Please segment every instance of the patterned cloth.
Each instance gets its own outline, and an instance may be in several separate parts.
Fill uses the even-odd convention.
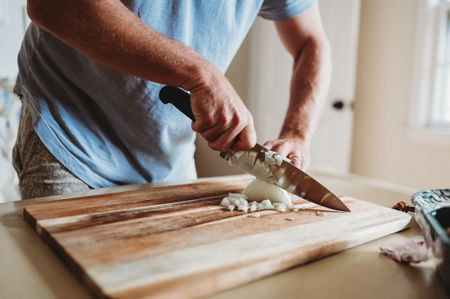
[[[57,195],[81,191],[90,189],[88,185],[75,176],[52,155],[43,144],[35,132],[32,126],[32,119],[28,108],[23,104],[17,139],[13,151],[13,164],[19,178],[19,186],[22,199],[28,199],[53,195]]]

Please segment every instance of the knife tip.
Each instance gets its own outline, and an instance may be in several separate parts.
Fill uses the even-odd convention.
[[[345,208],[341,210],[347,212],[351,212],[351,211],[344,203],[344,206]]]
[[[345,205],[345,204],[342,200],[338,199],[340,200],[333,202],[333,207],[331,208],[333,208],[340,211],[347,212],[351,212],[351,211],[347,205]]]
[[[350,208],[344,203],[342,201],[339,203],[339,207],[338,210],[340,211],[347,212],[351,212]]]

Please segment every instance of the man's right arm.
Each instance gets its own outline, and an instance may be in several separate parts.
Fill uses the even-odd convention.
[[[56,0],[28,0],[28,13],[33,22],[56,36],[81,53],[101,65],[151,81],[180,87],[191,92],[192,107],[196,120],[192,125],[193,129],[198,132],[209,142],[209,146],[215,150],[238,149],[246,149],[252,147],[256,141],[252,117],[229,82],[213,65],[192,49],[174,40],[161,35],[143,22],[118,0]]]

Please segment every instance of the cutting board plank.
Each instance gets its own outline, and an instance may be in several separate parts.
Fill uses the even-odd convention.
[[[403,229],[408,225],[411,216],[397,211],[350,198],[342,198],[353,212],[349,213],[332,211],[301,200],[294,203],[303,209],[297,212],[259,211],[261,217],[251,217],[255,213],[231,212],[218,205],[221,199],[230,192],[240,192],[248,180],[232,177],[230,179],[214,180],[190,184],[146,189],[34,204],[27,206],[24,210],[24,216],[38,233],[97,297],[108,298],[188,298],[208,295],[338,252]]]

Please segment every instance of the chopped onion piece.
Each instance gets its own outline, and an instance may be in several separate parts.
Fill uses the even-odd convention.
[[[231,159],[227,159],[229,160],[226,160],[229,165],[232,166],[233,166],[232,160]]]
[[[254,214],[249,215],[250,217],[257,218],[261,216],[262,215],[258,212],[256,213],[252,213]]]
[[[292,160],[286,157],[282,157],[283,160],[290,163],[292,162]]]
[[[234,153],[235,158],[239,159],[244,153],[243,151],[238,151]]]
[[[230,160],[230,159],[232,155],[230,152],[225,152],[224,159],[226,160]]]
[[[249,211],[248,210],[248,206],[246,205],[239,205],[238,208],[238,210],[245,212]]]
[[[229,207],[227,206],[231,205],[231,203],[228,197],[224,197],[226,198],[223,198],[220,204],[220,205],[225,206]]]
[[[272,202],[268,199],[264,200],[261,203],[261,204],[264,208],[265,209],[274,209],[274,205],[273,207]]]
[[[293,193],[295,191],[296,187],[295,185],[290,185],[286,190],[291,193]]]
[[[292,204],[291,199],[286,191],[278,187],[267,182],[256,179],[247,185],[244,191],[245,194],[235,193],[229,193],[227,197],[223,198],[220,204],[227,207],[227,209],[231,211],[238,210],[247,213],[248,211],[253,212],[260,210],[276,210],[282,212],[290,210],[298,211],[299,209]]]
[[[283,161],[283,158],[279,155],[276,155],[275,157],[276,163],[278,166],[282,166],[281,165]]]
[[[287,209],[286,210],[286,206],[285,204],[281,204],[277,206],[276,209],[277,210],[281,212],[285,212]]]

